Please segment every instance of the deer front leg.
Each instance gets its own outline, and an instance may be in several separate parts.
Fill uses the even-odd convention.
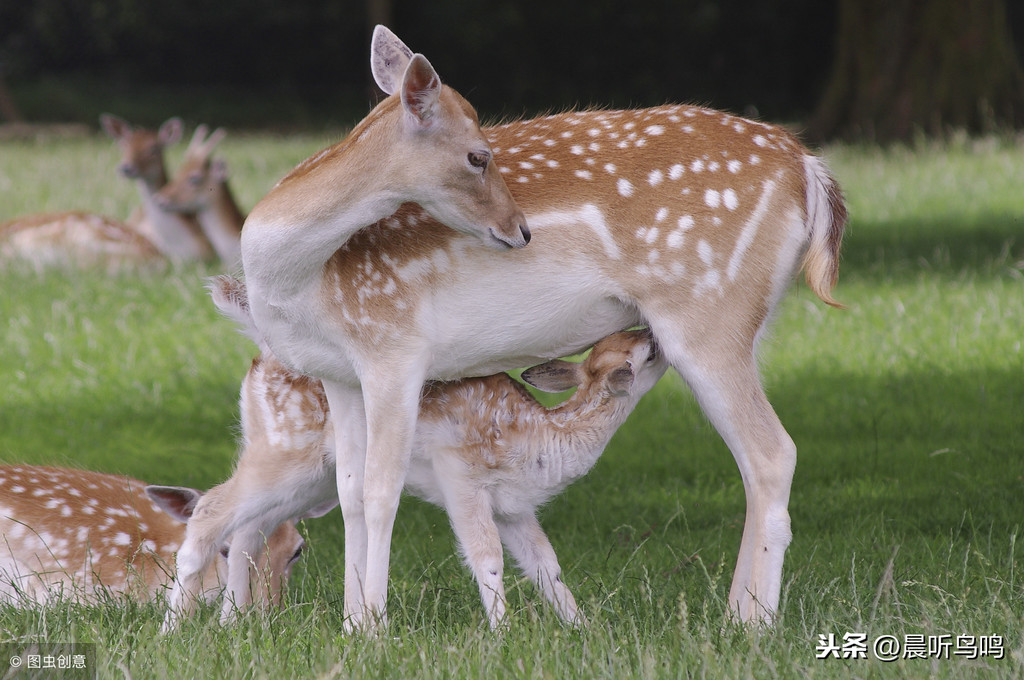
[[[534,514],[524,514],[511,517],[496,517],[497,526],[502,541],[516,561],[524,575],[532,581],[552,604],[561,618],[568,623],[578,626],[585,625],[586,621],[578,610],[576,602],[570,590],[561,579],[561,569],[554,550]]]
[[[409,464],[423,378],[422,373],[398,360],[381,362],[382,370],[369,370],[362,380],[362,411],[365,415],[365,451],[361,472],[356,459],[342,460],[345,436],[337,432],[339,496],[346,525],[346,615],[351,629],[371,630],[386,624],[386,606],[391,537],[401,494]],[[348,557],[350,540],[363,555],[362,572],[350,573],[358,563]],[[326,392],[333,418],[338,418],[331,397],[341,391],[333,387]],[[362,533],[354,526],[350,536],[350,515],[363,521]],[[356,598],[349,596],[353,581],[358,589]],[[350,431],[354,429],[351,423],[341,422]]]
[[[247,608],[252,602],[253,575],[256,570],[260,551],[266,551],[266,538],[258,526],[250,524],[239,529],[232,537],[228,557],[228,581],[220,618],[222,624],[231,623],[239,612]]]
[[[361,390],[323,380],[335,434],[336,476],[340,506],[344,524],[344,554],[345,564],[343,613],[345,618],[345,632],[352,632],[361,626],[365,606],[364,589],[367,549],[367,533],[364,509],[364,476],[366,460],[366,419]]]

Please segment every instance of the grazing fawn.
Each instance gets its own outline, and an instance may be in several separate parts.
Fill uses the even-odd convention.
[[[0,466],[0,601],[12,604],[47,603],[65,599],[88,603],[113,594],[145,600],[155,599],[169,587],[174,577],[174,557],[185,536],[185,525],[203,494],[198,490],[181,487],[152,486],[128,477],[73,469],[26,465]],[[263,603],[278,604],[292,566],[303,550],[304,541],[291,522],[283,522],[270,528],[257,560],[260,574],[266,578],[255,595]],[[227,566],[222,554],[229,546],[226,539],[200,576],[196,593],[211,602],[223,588]]]
[[[384,624],[392,527],[412,455],[423,382],[489,374],[578,351],[610,333],[639,323],[649,326],[666,360],[684,379],[737,461],[747,498],[746,518],[728,603],[733,615],[743,621],[772,623],[779,603],[784,553],[791,539],[788,505],[797,449],[766,398],[757,369],[757,343],[796,272],[802,268],[812,291],[829,305],[838,270],[840,243],[848,215],[839,189],[824,163],[782,128],[686,104],[634,110],[569,112],[480,130],[473,108],[439,80],[429,63],[381,26],[372,40],[371,65],[377,84],[389,95],[344,140],[301,163],[252,209],[242,233],[242,257],[252,315],[262,338],[285,366],[322,379],[336,436],[338,492],[345,524],[345,612],[348,629]]]
[[[647,330],[617,333],[599,341],[582,364],[555,360],[524,371],[523,379],[541,390],[556,392],[579,388],[568,400],[552,410],[542,406],[517,382],[504,373],[452,382],[429,382],[422,394],[406,490],[446,509],[462,551],[474,575],[492,628],[500,627],[506,611],[503,583],[503,544],[566,622],[580,622],[574,597],[562,581],[556,555],[536,516],[537,508],[591,470],[610,439],[641,398],[668,368]],[[197,596],[191,580],[208,567],[225,536],[257,535],[289,516],[317,514],[337,504],[333,436],[326,397],[319,381],[286,368],[265,348],[245,376],[241,393],[243,450],[233,477],[200,500],[178,555],[178,583],[173,592],[165,628],[171,628]],[[260,345],[250,314],[244,284],[224,275],[211,281],[211,291],[217,307],[240,325]],[[238,581],[229,563],[228,588],[238,587],[225,603],[224,618],[232,616],[232,599],[247,592],[248,569],[244,564]]]
[[[240,236],[244,218],[229,188],[227,167],[224,161],[211,159],[213,150],[227,133],[221,127],[208,135],[208,126],[200,125],[196,130],[177,173],[172,180],[156,194],[155,201],[162,210],[187,215],[194,215],[206,237],[212,245],[223,264],[233,268],[240,264]]]

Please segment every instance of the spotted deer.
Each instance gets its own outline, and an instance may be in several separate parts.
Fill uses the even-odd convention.
[[[0,602],[19,605],[67,600],[92,603],[112,594],[151,601],[164,593],[173,580],[175,554],[185,537],[185,525],[203,494],[198,490],[181,487],[153,486],[128,477],[74,469],[25,465],[0,465]],[[263,604],[278,604],[293,565],[305,545],[293,522],[284,521],[269,528],[260,550],[253,549],[260,579],[254,595]],[[196,594],[209,601],[219,596],[228,569],[224,555],[230,542],[229,536],[217,546],[217,554],[200,576]]]
[[[122,155],[117,170],[124,177],[136,180],[143,203],[127,220],[81,211],[50,212],[26,215],[0,223],[0,261],[26,261],[39,270],[57,266],[99,267],[111,273],[136,268],[158,268],[170,260],[179,261],[208,258],[212,252],[194,217],[183,211],[179,214],[171,214],[157,206],[153,196],[168,182],[163,150],[180,139],[183,127],[181,119],[171,118],[156,131],[134,126],[115,116],[104,114],[100,118],[102,127],[117,143]]]
[[[144,237],[123,221],[103,215],[81,211],[66,211],[32,214],[19,217],[0,223],[0,262],[26,262],[39,271],[53,267],[76,266],[102,269],[112,273],[133,268],[146,268],[161,264],[164,259],[153,243]]]
[[[251,211],[242,233],[242,256],[252,314],[262,338],[284,365],[322,379],[337,439],[337,484],[345,525],[345,612],[349,629],[384,625],[391,535],[399,497],[410,467],[420,391],[425,380],[484,375],[579,351],[605,335],[641,323],[649,326],[668,363],[683,377],[738,463],[747,499],[745,522],[729,598],[730,612],[741,621],[771,623],[778,609],[784,553],[791,539],[788,503],[797,450],[765,396],[756,365],[757,342],[796,272],[802,267],[811,290],[829,305],[838,273],[839,248],[847,216],[839,188],[822,161],[781,128],[696,106],[672,105],[646,109],[573,111],[479,130],[473,110],[386,28],[378,27],[372,40],[371,65],[377,84],[389,95],[341,142],[313,156],[280,181]],[[497,193],[499,175],[528,219],[530,229],[501,229],[524,222],[510,200],[480,201]]]
[[[101,128],[117,143],[122,155],[117,171],[124,177],[135,181],[142,204],[141,216],[135,213],[128,222],[151,242],[164,257],[176,261],[186,261],[210,259],[214,250],[203,234],[194,216],[164,211],[156,202],[156,193],[167,184],[168,178],[163,153],[165,148],[180,141],[183,131],[183,122],[177,117],[166,121],[155,131],[133,126],[123,119],[110,114],[100,116]]]
[[[155,202],[162,210],[187,215],[194,215],[206,237],[212,245],[222,263],[232,268],[240,263],[240,235],[244,218],[229,187],[227,165],[222,159],[212,159],[213,150],[226,134],[222,127],[210,133],[206,125],[199,125],[196,130],[179,168],[173,179],[156,194]]]
[[[549,393],[578,388],[569,400],[548,410],[506,373],[451,382],[428,382],[421,396],[406,491],[446,509],[464,557],[475,577],[492,630],[502,626],[506,612],[503,579],[503,544],[566,622],[581,622],[574,597],[562,580],[558,559],[536,516],[537,508],[591,470],[616,430],[668,368],[647,330],[616,333],[599,341],[582,364],[556,360],[525,370],[523,380]],[[287,368],[264,346],[246,375],[241,388],[242,451],[233,477],[200,499],[178,555],[177,579],[164,628],[169,631],[197,598],[193,581],[210,565],[224,537],[257,536],[290,516],[318,516],[337,503],[334,438],[326,395],[320,381]],[[211,292],[218,308],[261,345],[248,308],[245,284],[225,275],[211,281]],[[238,580],[229,563],[228,594],[221,620],[233,617],[233,602],[248,592],[248,569],[243,565]]]

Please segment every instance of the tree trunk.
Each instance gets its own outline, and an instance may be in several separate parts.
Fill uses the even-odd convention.
[[[0,118],[7,120],[9,122],[22,122],[23,119],[6,84],[3,68],[3,63],[0,61]]]
[[[839,23],[836,61],[830,82],[810,122],[807,135],[817,142],[832,138],[855,139],[883,142],[908,139],[916,130],[938,136],[952,129],[985,132],[1024,125],[1024,71],[1015,53],[1003,0],[839,0]]]

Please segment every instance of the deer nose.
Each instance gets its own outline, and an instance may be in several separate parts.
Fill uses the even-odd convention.
[[[524,221],[519,226],[521,232],[524,240],[527,245],[531,240],[531,231]]]

